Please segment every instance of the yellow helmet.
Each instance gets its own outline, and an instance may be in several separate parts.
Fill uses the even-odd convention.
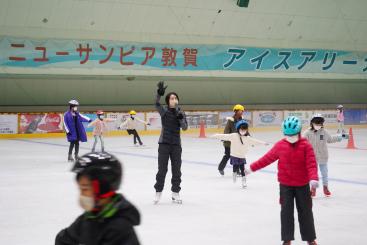
[[[136,115],[136,111],[132,110],[128,113],[131,115]]]
[[[239,104],[238,104],[233,107],[233,111],[235,111],[239,110],[244,111],[245,110],[244,106],[243,106]]]

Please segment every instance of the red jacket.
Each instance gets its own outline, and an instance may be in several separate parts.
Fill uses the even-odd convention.
[[[271,150],[258,160],[251,164],[250,167],[252,171],[256,171],[267,166],[275,161],[279,160],[278,163],[278,180],[281,184],[289,186],[303,186],[309,183],[310,180],[318,180],[318,173],[316,161],[314,152],[312,146],[306,139],[302,138],[294,144],[290,143],[284,139],[279,141],[275,144]]]

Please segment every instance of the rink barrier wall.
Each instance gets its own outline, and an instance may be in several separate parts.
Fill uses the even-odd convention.
[[[15,138],[42,138],[65,137],[63,126],[63,112],[39,112],[35,113],[0,113],[0,139]],[[280,125],[285,116],[295,115],[301,118],[304,128],[308,126],[312,115],[316,112],[321,113],[325,116],[327,128],[337,129],[336,115],[336,111],[332,110],[301,110],[297,111],[283,110],[268,110],[264,111],[256,110],[244,112],[244,118],[249,121],[251,132],[256,132],[275,131],[280,130]],[[204,130],[208,133],[222,133],[228,116],[233,116],[233,111],[206,111],[186,111],[189,127],[188,131],[183,131],[183,134],[188,134],[199,135],[200,124],[203,120],[206,126]],[[140,125],[137,129],[141,135],[159,135],[161,126],[160,115],[154,111],[148,112],[138,112],[137,116],[151,124],[150,126]],[[126,112],[106,112],[107,118],[113,118],[117,121],[108,124],[108,131],[104,136],[124,136],[128,135],[126,130],[117,130],[117,127],[130,115]],[[348,120],[347,116],[345,121],[351,124],[344,127],[363,128],[367,128],[367,109],[350,109],[344,114],[351,118]],[[93,119],[96,118],[95,113],[91,112],[82,112]],[[92,136],[91,127],[87,131],[88,136]]]
[[[59,138],[66,137],[65,133],[35,133],[31,134],[0,134],[0,139],[4,139],[23,138],[25,139],[30,138]],[[249,132],[270,132],[279,131],[281,127],[252,127]],[[105,134],[105,137],[115,137],[128,136],[128,133],[124,130],[120,131],[111,131]],[[182,131],[182,135],[190,135],[195,137],[199,135],[201,129],[189,129],[185,131]],[[143,130],[139,131],[139,135],[154,135],[158,136],[161,131],[159,130]],[[210,135],[216,133],[223,133],[224,128],[213,128],[211,129],[205,129],[206,133]],[[345,128],[360,128],[367,129],[367,125],[349,125]],[[93,137],[92,132],[86,132],[89,138]],[[337,126],[329,126],[328,129],[337,129]]]

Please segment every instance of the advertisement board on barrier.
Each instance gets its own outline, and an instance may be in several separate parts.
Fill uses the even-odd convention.
[[[152,130],[162,129],[161,128],[161,118],[159,113],[157,112],[149,112],[145,115],[147,115],[147,120],[150,124],[151,125],[147,127],[147,129]]]
[[[256,127],[276,126],[280,126],[283,120],[283,111],[254,111],[253,114],[253,126]]]
[[[0,134],[17,134],[18,132],[18,115],[16,114],[12,114],[10,115],[0,115]]]
[[[317,110],[319,111],[314,111],[314,114],[318,113],[322,114],[325,120],[325,124],[330,124],[328,125],[337,124],[337,111],[335,110]]]
[[[63,122],[62,118],[63,118],[61,113],[46,113],[30,114],[22,113],[24,114],[20,114],[20,118],[19,133],[23,134],[40,133],[58,133],[63,132]]]
[[[367,109],[346,109],[344,112],[345,121],[343,122],[347,125],[354,125],[363,124],[367,124]]]
[[[225,111],[223,112],[219,112],[219,127],[224,128],[226,124],[228,119],[226,118],[231,117],[235,114],[234,113],[233,111]],[[250,126],[252,125],[252,120],[251,115],[252,115],[250,111],[245,111],[243,114],[243,118],[249,122]]]
[[[284,118],[287,118],[289,116],[295,116],[301,119],[303,125],[309,125],[311,119],[314,112],[312,111],[284,111]]]
[[[106,114],[106,118],[109,118],[114,120],[116,121],[109,122],[107,123],[107,127],[108,131],[113,131],[118,130],[118,128],[120,125],[122,121],[122,113],[115,113],[111,112]]]
[[[337,123],[336,116],[336,111],[332,110],[319,110],[313,111],[309,110],[311,111],[284,111],[284,118],[288,117],[289,116],[295,116],[299,117],[302,121],[302,124],[305,125],[309,125],[313,115],[316,114],[321,114],[325,119],[325,124],[331,125]]]
[[[111,122],[107,124],[108,130],[118,130],[118,128],[126,119],[130,117],[129,113],[107,113],[107,118],[111,118],[116,120],[117,121]],[[143,113],[137,113],[134,117],[138,118],[144,121],[145,121],[145,114]],[[145,130],[145,124],[139,123],[137,123],[137,130]],[[126,128],[122,128],[121,130],[126,130]]]
[[[202,111],[200,111],[195,112],[185,112],[188,125],[188,128],[200,128],[200,123],[203,121],[206,127],[207,128],[218,128],[218,116],[219,118],[218,112]]]

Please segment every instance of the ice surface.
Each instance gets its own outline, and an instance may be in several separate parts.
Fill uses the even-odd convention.
[[[201,139],[191,135],[184,135],[183,140],[182,192],[183,205],[172,204],[170,198],[170,172],[167,176],[165,189],[160,205],[153,205],[155,176],[157,168],[157,160],[158,136],[141,136],[147,147],[134,147],[130,137],[105,137],[106,150],[118,156],[124,162],[124,177],[121,192],[138,207],[142,215],[142,224],[136,228],[141,244],[154,245],[185,245],[208,244],[212,245],[235,244],[263,245],[280,244],[280,211],[276,173],[276,162],[264,170],[248,176],[248,189],[241,189],[239,180],[235,185],[232,181],[231,170],[229,163],[224,177],[219,176],[217,166],[223,154],[223,147],[219,140],[211,139]],[[71,164],[66,161],[68,144],[64,138],[26,139],[0,140],[0,245],[47,245],[54,244],[54,238],[58,231],[67,226],[82,212],[77,203],[77,188],[73,173],[70,172]],[[367,129],[354,129],[356,146],[363,149],[355,150],[345,150],[346,141],[330,145],[329,174],[332,197],[328,198],[323,197],[320,188],[313,208],[318,242],[322,245],[367,244],[367,239],[365,235],[367,224]],[[271,146],[256,146],[250,150],[247,159],[249,164],[269,150]],[[254,137],[273,143],[282,137],[279,132],[252,133]],[[93,144],[91,137],[89,142],[81,144],[81,153],[87,153]],[[301,241],[295,213],[296,227],[296,241],[292,244],[306,244]]]

